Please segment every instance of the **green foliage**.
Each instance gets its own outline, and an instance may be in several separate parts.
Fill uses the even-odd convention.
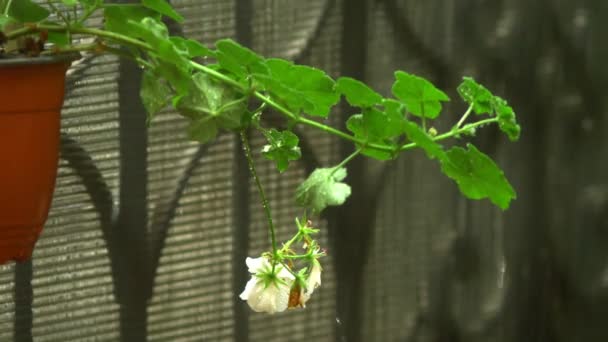
[[[9,16],[4,14],[0,14],[0,31],[4,31],[6,26],[12,22],[13,22],[13,18],[12,20]]]
[[[50,16],[50,11],[44,7],[30,0],[14,0],[11,5],[8,11],[8,16],[12,18],[13,20],[24,23],[34,23],[42,21]]]
[[[457,90],[463,100],[473,106],[473,110],[477,115],[493,113],[493,104],[492,106],[493,97],[492,93],[483,86],[479,84],[471,77],[464,77],[462,83],[458,86]]]
[[[425,151],[427,156],[432,159],[437,158],[441,160],[445,157],[445,153],[441,145],[433,140],[434,139],[430,136],[416,124],[412,122],[406,122],[404,125],[404,130],[408,139],[412,142],[416,144]]]
[[[328,206],[342,205],[351,192],[351,188],[347,184],[340,182],[348,175],[345,167],[336,168],[318,168],[296,189],[296,202],[300,205],[313,210],[314,212],[319,213]]]
[[[347,77],[340,77],[336,83],[336,91],[345,96],[347,102],[353,106],[362,108],[371,107],[381,102],[382,96],[360,81]]]
[[[508,105],[506,101],[499,97],[495,95],[493,103],[495,111],[499,121],[499,127],[508,137],[512,141],[517,141],[519,138],[521,130],[520,126],[517,124],[515,114],[512,108]]]
[[[284,172],[287,168],[289,164],[289,161],[294,161],[301,158],[301,152],[299,146],[299,137],[290,131],[279,131],[273,128],[263,133],[267,139],[269,144],[264,146],[262,150],[262,153],[267,159],[275,161],[277,168],[280,172]]]
[[[139,38],[155,48],[152,55],[162,60],[176,64],[180,69],[187,65],[189,50],[184,51],[178,48],[169,38],[167,27],[157,19],[148,17],[147,17],[138,22],[133,22],[129,21],[129,26],[130,34]]]
[[[467,144],[468,150],[458,147],[453,147],[445,154],[445,158],[440,159],[441,163],[441,168],[444,174],[456,181],[461,192],[469,198],[476,199],[489,198],[491,202],[504,210],[508,208],[511,200],[516,198],[515,192],[505,177],[502,171],[489,157],[478,150],[471,144]]]
[[[241,118],[246,109],[244,102],[233,89],[218,82],[212,79],[208,75],[199,72],[193,75],[190,90],[175,100],[175,106],[183,116],[190,118],[191,122],[188,131],[191,138],[201,143],[206,143],[215,138],[220,128],[223,129],[235,130],[241,128]]]
[[[296,113],[303,111],[308,114],[323,117],[327,117],[331,107],[337,103],[339,99],[339,95],[334,89],[334,81],[321,70],[307,66],[299,65],[295,65],[291,62],[280,59],[269,59],[265,61],[268,68],[268,73],[264,74],[259,73],[254,75],[261,85],[269,92]]]
[[[131,5],[107,4],[104,9],[104,26],[106,30],[129,36],[136,38],[142,38],[136,33],[135,26],[136,24],[147,18],[160,21],[160,15],[156,12],[146,7],[135,5]]]
[[[190,59],[197,57],[214,57],[215,53],[214,52],[197,41],[176,36],[173,36],[168,39],[175,45],[175,47],[180,54],[185,56]]]
[[[180,14],[175,11],[169,3],[165,0],[142,0],[142,5],[153,10],[174,20],[181,23],[184,19]]]
[[[81,50],[84,46],[73,46],[69,38],[74,34],[92,36],[100,44],[89,44],[88,49],[97,53],[97,48],[129,57],[145,68],[142,79],[140,94],[151,121],[155,114],[171,104],[190,121],[188,132],[191,138],[203,143],[213,140],[221,130],[241,130],[247,127],[260,128],[269,143],[261,150],[264,157],[274,162],[279,172],[285,172],[290,162],[301,158],[298,137],[291,131],[292,125],[305,124],[353,142],[358,151],[335,168],[316,169],[296,191],[296,202],[318,213],[330,205],[341,205],[350,194],[350,187],[341,181],[346,177],[345,164],[357,153],[380,160],[394,159],[400,152],[414,148],[421,148],[430,159],[438,160],[444,173],[455,180],[464,196],[476,199],[487,198],[504,210],[515,197],[515,193],[501,171],[491,159],[469,144],[467,149],[456,147],[446,150],[439,141],[449,138],[465,138],[483,125],[496,124],[513,141],[518,139],[521,129],[516,120],[515,113],[505,100],[495,95],[471,78],[466,76],[457,89],[460,96],[471,107],[450,131],[440,134],[432,127],[427,132],[426,121],[439,117],[443,103],[450,98],[424,78],[401,71],[395,72],[395,81],[391,88],[394,98],[385,98],[363,82],[347,77],[340,77],[336,82],[322,70],[276,58],[267,59],[230,39],[217,40],[214,51],[194,40],[171,36],[161,18],[166,17],[179,22],[185,19],[165,0],[143,0],[138,3],[104,3],[100,0],[67,0],[55,1],[64,9],[69,6],[76,14],[71,24],[46,21],[54,7],[29,0],[15,0],[7,11],[0,14],[0,28],[4,29],[8,23],[15,22],[25,29],[21,35],[34,34],[46,24],[50,40],[59,52],[65,49]],[[328,117],[342,96],[359,111],[347,120],[345,133],[320,121]],[[287,119],[287,130],[265,129],[258,124],[267,106]],[[86,19],[96,11],[103,11],[105,31],[85,28]],[[471,112],[490,117],[471,123],[465,123]],[[199,64],[192,58],[212,57],[218,64]],[[259,105],[259,100],[263,104],[256,110],[249,109],[247,105]],[[0,10],[6,1],[0,0]],[[317,117],[314,121],[304,115]],[[37,26],[23,24],[37,22]]]
[[[381,160],[385,160],[393,158],[397,149],[397,142],[394,138],[402,134],[404,119],[397,113],[393,111],[384,112],[374,108],[367,108],[360,114],[355,114],[348,119],[346,124],[349,131],[353,132],[356,138],[364,141],[364,144],[357,144],[359,148],[362,148],[362,154]],[[383,144],[392,147],[393,152],[383,151],[367,147],[368,143]]]
[[[78,1],[86,10],[90,10],[94,8],[96,8],[102,5],[103,1],[104,0],[78,0]]]
[[[291,268],[298,259],[319,272],[318,258],[325,254],[310,235],[316,232],[305,217],[303,226],[296,218],[299,233],[278,249],[270,207],[255,167],[247,134],[249,128],[260,129],[269,143],[262,148],[262,155],[275,164],[279,172],[284,172],[291,162],[301,158],[298,136],[291,131],[295,125],[305,125],[354,143],[358,149],[335,167],[316,169],[296,188],[295,203],[317,214],[329,206],[342,205],[351,194],[351,188],[344,181],[347,176],[346,164],[360,154],[379,160],[394,159],[401,152],[416,148],[423,150],[428,158],[437,160],[444,174],[454,180],[463,195],[473,199],[488,199],[504,211],[517,196],[498,165],[474,146],[444,148],[442,141],[449,138],[462,139],[475,134],[476,129],[494,123],[512,140],[518,140],[521,130],[516,120],[515,113],[505,100],[495,95],[471,78],[465,77],[457,90],[469,108],[450,130],[440,133],[433,127],[427,130],[427,121],[438,117],[448,96],[426,79],[397,70],[392,88],[393,98],[385,98],[363,82],[347,77],[340,77],[336,82],[322,70],[281,59],[267,59],[230,39],[217,40],[214,51],[194,40],[172,36],[161,18],[182,22],[184,18],[172,8],[168,0],[146,0],[106,4],[101,0],[13,0],[11,8],[5,8],[8,0],[0,0],[0,44],[26,36],[39,38],[48,32],[48,40],[55,45],[53,50],[41,52],[45,54],[66,51],[110,52],[133,60],[143,68],[140,96],[148,114],[148,124],[161,111],[170,104],[189,121],[187,131],[190,137],[200,143],[212,142],[221,131],[239,131],[250,172],[255,181],[267,220],[272,253],[265,253],[268,275],[275,277],[274,266]],[[343,97],[358,112],[347,119],[346,132],[325,123],[334,106]],[[305,267],[296,274],[296,282],[302,289],[309,286],[313,271]],[[89,16],[103,12],[104,28],[86,27]],[[289,247],[292,243],[306,243],[306,254],[298,254]],[[288,122],[276,123],[276,116],[260,120],[269,108]],[[489,116],[467,124],[472,112]],[[75,35],[94,39],[82,44],[69,38]],[[272,122],[286,130],[261,127],[261,122]],[[38,45],[26,54],[40,54]],[[47,19],[54,10],[52,17],[62,19],[58,23]],[[204,64],[197,62],[199,57],[207,57]],[[316,284],[306,291],[309,297]],[[9,26],[13,32],[3,32]]]
[[[171,40],[165,25],[157,19],[150,17],[145,17],[140,22],[128,21],[128,29],[131,33],[131,35],[139,38],[150,45],[155,47],[154,52],[148,52],[149,57],[153,65],[155,65],[156,73],[167,79],[178,95],[182,95],[191,89],[191,72],[189,62],[189,56],[192,52],[189,48],[193,45],[184,40]]]
[[[483,86],[479,84],[471,77],[464,77],[462,82],[458,87],[458,91],[463,100],[472,106],[473,110],[477,115],[486,114],[498,117],[499,127],[508,137],[511,141],[515,141],[519,139],[521,129],[516,120],[515,114],[513,110],[504,99],[494,95],[487,89]]]
[[[71,44],[70,37],[69,35],[63,32],[49,32],[48,35],[48,42],[53,44],[58,47],[66,47],[70,45]]]
[[[404,125],[406,121],[403,112],[403,104],[393,99],[384,99],[368,87],[358,81],[347,78],[340,78],[336,87],[340,93],[345,94],[349,103],[358,106],[362,108],[362,113],[353,115],[347,120],[346,125],[347,129],[353,133],[354,137],[363,142],[355,144],[361,149],[362,154],[380,160],[386,160],[394,158],[398,152],[399,138],[404,132]],[[379,144],[388,147],[388,149],[380,150],[370,145]]]
[[[243,80],[252,73],[256,72],[265,74],[267,69],[263,58],[258,55],[249,49],[244,47],[230,39],[224,39],[216,42],[217,51],[215,55],[220,66],[234,75]]]
[[[238,80],[251,82],[254,87],[269,92],[273,98],[282,103],[297,114],[301,111],[311,115],[327,117],[332,106],[338,102],[340,96],[334,89],[335,82],[321,70],[306,66],[294,64],[285,60],[277,59],[264,59],[249,49],[229,39],[216,41],[216,57],[221,68],[236,76]]]
[[[150,70],[146,70],[143,74],[141,83],[140,96],[148,114],[148,122],[151,122],[155,114],[159,112],[169,104],[173,94],[171,89],[166,82],[158,77]]]
[[[395,74],[396,81],[393,85],[392,90],[394,96],[403,101],[408,111],[415,116],[424,117],[431,119],[435,119],[439,114],[442,108],[441,101],[449,101],[449,97],[445,93],[438,89],[430,82],[420,77],[398,70]]]

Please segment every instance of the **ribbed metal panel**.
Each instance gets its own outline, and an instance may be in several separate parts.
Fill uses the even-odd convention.
[[[606,341],[606,287],[606,169],[605,70],[607,9],[601,0],[531,2],[523,0],[509,2],[438,0],[331,0],[297,1],[275,0],[172,0],[172,4],[186,17],[184,24],[170,23],[171,31],[210,45],[219,38],[233,38],[266,56],[288,58],[326,70],[333,78],[345,73],[365,80],[381,93],[389,96],[395,69],[404,69],[426,77],[447,90],[453,101],[435,124],[440,130],[449,129],[463,109],[454,90],[462,74],[473,75],[513,102],[526,130],[519,145],[509,145],[490,130],[476,138],[476,144],[499,161],[521,195],[507,215],[485,203],[463,200],[454,184],[440,175],[439,166],[415,151],[385,164],[357,159],[358,170],[348,169],[354,192],[342,211],[329,210],[313,222],[321,229],[320,240],[329,253],[323,261],[323,283],[305,309],[272,316],[253,313],[238,297],[249,277],[243,259],[269,249],[266,220],[234,133],[226,132],[206,147],[186,140],[187,121],[169,109],[159,114],[147,131],[138,97],[139,69],[112,56],[93,56],[76,63],[68,73],[67,92],[62,115],[62,153],[51,213],[30,263],[0,265],[0,341],[167,341],[253,341],[385,342],[400,341]],[[297,127],[305,157],[282,174],[258,153],[265,143],[259,132],[249,132],[256,164],[273,209],[279,242],[295,233],[294,217],[303,213],[293,202],[294,190],[313,167],[334,165],[347,150],[336,140],[304,127]],[[352,112],[340,105],[326,122],[336,126]],[[262,125],[281,125],[283,120],[270,114]],[[89,22],[101,26],[101,17],[92,17]]]

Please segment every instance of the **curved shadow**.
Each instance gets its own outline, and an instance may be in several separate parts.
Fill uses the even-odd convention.
[[[66,133],[62,133],[60,145],[60,157],[66,161],[70,167],[82,181],[87,193],[88,193],[95,208],[98,213],[104,239],[109,250],[111,247],[109,243],[111,234],[111,228],[114,222],[113,214],[115,210],[113,202],[113,196],[102,174],[89,154],[76,140],[72,138]]]
[[[309,57],[309,53],[314,43],[321,35],[323,28],[325,28],[327,21],[332,11],[336,4],[336,0],[327,0],[321,14],[318,19],[314,26],[314,30],[312,32],[307,38],[304,45],[302,47],[293,57],[293,59],[296,63],[301,64],[303,60]]]
[[[389,22],[393,28],[397,39],[402,42],[404,47],[408,48],[408,52],[414,55],[430,67],[433,73],[433,77],[440,86],[445,84],[445,80],[450,79],[452,72],[450,65],[431,47],[427,46],[420,38],[411,25],[410,21],[400,8],[395,0],[378,0],[383,6],[383,8]]]
[[[152,257],[151,264],[152,276],[153,280],[155,276],[165,244],[167,235],[173,219],[175,217],[179,202],[185,190],[190,179],[194,174],[202,159],[211,145],[200,145],[196,152],[192,156],[190,160],[185,168],[177,179],[176,184],[170,197],[162,197],[160,203],[155,209],[151,219],[150,234],[151,251]]]

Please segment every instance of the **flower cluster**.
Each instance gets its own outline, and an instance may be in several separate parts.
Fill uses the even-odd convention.
[[[251,308],[257,312],[275,313],[284,311],[289,308],[305,307],[315,289],[321,285],[321,276],[322,268],[318,259],[326,254],[310,236],[319,231],[310,227],[312,223],[308,220],[304,226],[296,219],[299,232],[279,250],[268,252],[257,258],[247,258],[246,263],[252,276],[246,285],[244,291],[240,294],[240,298],[246,301]],[[293,242],[303,242],[306,253],[298,255],[291,248]],[[300,271],[294,272],[297,262],[306,264]]]

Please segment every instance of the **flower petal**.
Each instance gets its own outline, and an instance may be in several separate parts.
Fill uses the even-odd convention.
[[[253,290],[255,286],[258,282],[261,282],[261,280],[254,276],[247,283],[244,290],[243,291],[240,295],[239,297],[244,300],[248,300],[251,295]]]
[[[265,269],[266,269],[271,266],[270,265],[269,261],[264,257],[253,258],[247,257],[246,260],[246,265],[247,263],[249,273],[256,274],[261,272]]]
[[[307,287],[310,291],[311,292],[315,289],[321,285],[321,276],[322,268],[318,260],[314,260],[313,263],[307,282]]]
[[[281,312],[287,309],[289,299],[290,285],[288,285],[276,282],[271,283],[265,288],[263,282],[257,282],[253,287],[247,301],[249,305],[254,311],[272,313]]]
[[[308,278],[306,282],[306,289],[302,291],[301,300],[304,305],[310,298],[315,289],[321,285],[321,276],[322,268],[317,259],[312,262],[312,267]]]

